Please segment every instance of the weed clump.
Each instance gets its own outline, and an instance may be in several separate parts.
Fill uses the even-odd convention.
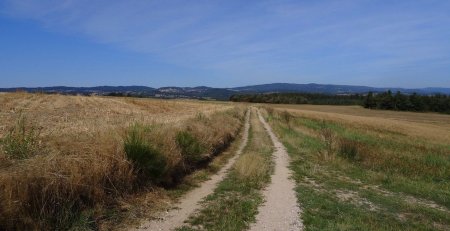
[[[265,158],[258,153],[248,153],[243,155],[237,160],[234,168],[239,178],[262,186],[266,177],[268,171],[270,171],[270,166]]]
[[[327,127],[324,121],[320,125],[319,134],[321,138],[325,145],[324,153],[323,153],[327,158],[330,157],[334,157],[334,153],[335,149],[334,147],[336,142],[336,135],[331,128]]]
[[[339,156],[343,157],[343,158],[351,160],[355,160],[358,154],[360,148],[358,143],[355,141],[342,138],[342,139],[339,140],[339,148],[338,152]]]
[[[9,132],[6,136],[1,142],[3,146],[4,153],[11,158],[16,159],[25,159],[36,154],[39,150],[40,145],[39,138],[40,134],[38,130],[33,126],[27,127],[26,122],[26,117],[21,114],[16,124]]]
[[[274,109],[271,107],[265,107],[265,109],[270,116],[273,116],[274,113]]]
[[[127,136],[124,142],[124,150],[128,159],[132,161],[133,163],[144,176],[150,177],[153,181],[157,181],[164,173],[166,170],[166,160],[165,156],[152,145],[147,141],[145,140],[144,133],[145,128],[138,124],[134,124],[129,131]]]
[[[195,118],[199,121],[207,121],[208,119],[204,113],[200,112],[197,113]]]
[[[283,111],[280,115],[282,120],[286,123],[290,131],[291,127],[291,123],[290,123],[293,118],[292,114],[291,114],[287,111]]]

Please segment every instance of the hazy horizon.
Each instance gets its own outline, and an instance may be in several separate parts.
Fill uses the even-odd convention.
[[[5,0],[0,3],[0,88],[64,86],[75,87],[112,86],[129,86],[133,85],[154,87],[173,86],[189,87],[204,86],[225,88],[274,83],[289,83],[306,84],[311,83],[401,88],[450,87],[450,1],[358,1],[354,0],[338,1],[203,1],[131,1],[43,0]]]
[[[374,86],[360,85],[338,84],[329,84],[323,83],[325,84],[313,83],[277,83],[265,83],[248,85],[232,86],[217,86],[219,87],[204,85],[193,85],[189,86],[179,85],[166,85],[160,86],[138,85],[102,85],[82,86],[60,85],[39,86],[25,87],[27,86],[4,87],[0,87],[1,88],[7,88],[11,89],[18,88],[18,89],[23,88],[40,88],[63,87],[83,88],[104,87],[148,87],[157,89],[167,87],[182,87],[180,88],[186,87],[190,88],[201,87],[207,87],[216,88],[229,89],[242,87],[262,85],[279,84],[295,84],[306,85],[310,84],[325,85],[345,86],[362,87],[381,88],[402,89],[424,89],[428,88],[432,89],[436,88],[437,89],[450,89],[450,87],[440,87],[426,86],[422,87],[412,88],[397,86]]]

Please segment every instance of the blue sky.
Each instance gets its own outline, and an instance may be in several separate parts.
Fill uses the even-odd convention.
[[[182,86],[193,86],[204,85],[218,87],[227,87],[276,82],[345,84],[393,87],[450,87],[450,1],[416,0],[395,1],[369,0],[302,1],[264,0],[233,1],[107,0],[0,0],[0,87],[37,86],[52,86],[143,85],[156,87],[173,85]]]

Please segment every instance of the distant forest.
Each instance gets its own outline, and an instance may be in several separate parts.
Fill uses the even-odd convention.
[[[271,93],[269,94],[240,94],[231,96],[230,100],[236,102],[268,103],[277,104],[304,104],[327,105],[361,105],[364,101],[364,96],[359,94],[347,95],[333,95],[329,94],[309,93]]]
[[[302,104],[325,105],[360,105],[366,108],[375,109],[424,112],[433,112],[446,113],[450,114],[450,96],[442,94],[429,95],[421,95],[414,93],[409,95],[398,92],[394,94],[390,91],[382,93],[374,93],[370,92],[365,95],[356,94],[348,95],[338,95],[311,93],[283,93],[234,95],[230,97],[230,101],[239,102],[266,103],[279,104]]]
[[[375,94],[369,92],[365,98],[363,105],[366,108],[375,109],[394,110],[405,111],[428,112],[433,112],[446,113],[450,114],[450,96],[441,94],[437,94],[429,96],[425,95],[421,95],[414,93],[410,95],[406,95],[399,92],[393,95],[391,91],[387,91],[387,92]]]

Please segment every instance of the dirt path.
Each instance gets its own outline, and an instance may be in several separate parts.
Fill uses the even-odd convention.
[[[258,111],[258,115],[260,120],[263,124],[269,135],[275,147],[274,157],[275,159],[275,169],[274,174],[271,179],[271,183],[264,191],[265,203],[259,208],[255,223],[251,226],[250,230],[258,231],[263,230],[303,230],[303,225],[299,215],[301,211],[297,203],[296,195],[294,190],[295,186],[294,180],[290,179],[291,174],[288,168],[289,161],[289,157],[283,145],[274,134],[269,124],[264,119]]]
[[[183,225],[183,223],[193,212],[202,206],[198,203],[205,197],[213,192],[219,182],[223,180],[227,172],[233,165],[247,144],[250,124],[249,122],[250,114],[250,109],[247,113],[244,127],[243,138],[239,147],[236,153],[220,171],[210,179],[202,184],[200,187],[196,188],[185,195],[176,206],[176,209],[169,210],[165,214],[161,214],[157,219],[149,221],[141,225],[137,230],[172,230]]]

